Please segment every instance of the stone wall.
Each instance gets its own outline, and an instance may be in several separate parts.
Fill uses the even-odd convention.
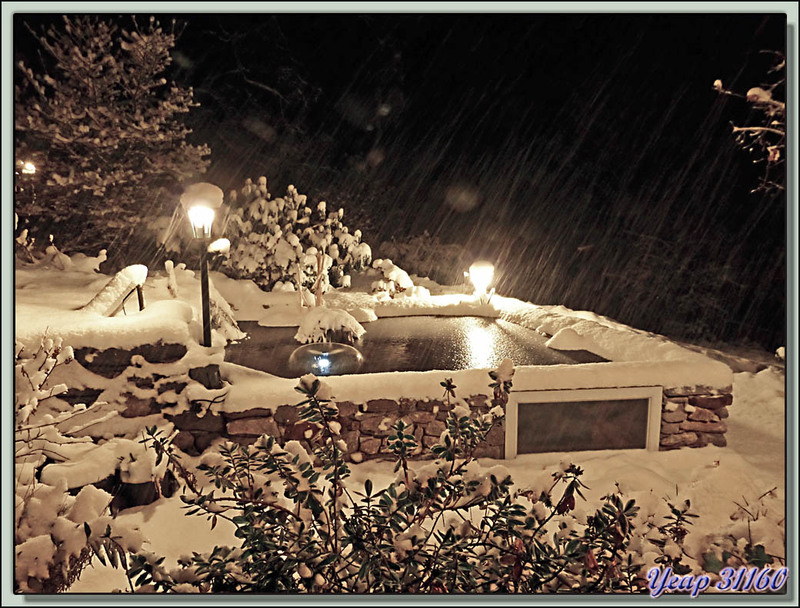
[[[414,427],[414,435],[420,447],[415,457],[421,458],[430,457],[429,448],[436,443],[444,429],[448,412],[453,407],[440,400],[377,399],[358,405],[351,402],[337,402],[341,432],[353,462],[389,456],[387,438],[395,421],[400,418]],[[171,419],[180,430],[175,440],[177,446],[191,455],[200,454],[215,438],[222,436],[241,444],[252,444],[263,432],[273,436],[281,442],[296,440],[307,443],[313,434],[312,427],[298,419],[297,408],[293,405],[281,405],[274,411],[262,408],[198,417],[190,413]],[[659,449],[666,450],[688,447],[703,447],[710,444],[722,447],[726,446],[728,408],[732,403],[732,394],[705,389],[709,392],[681,395],[668,390],[663,393]],[[477,456],[503,459],[505,452],[505,419],[496,423]],[[485,395],[475,395],[466,400],[474,413],[485,414],[493,404]]]
[[[216,439],[224,437],[241,444],[250,444],[265,432],[281,441],[296,440],[308,444],[315,430],[298,419],[297,407],[291,403],[272,408],[256,408],[238,412],[206,413],[207,404],[187,400],[184,391],[189,384],[199,384],[210,390],[221,389],[224,385],[217,365],[194,367],[179,365],[187,352],[185,345],[157,343],[130,350],[110,349],[99,351],[89,348],[75,349],[76,363],[109,382],[122,379],[115,401],[124,418],[136,418],[160,413],[180,430],[174,440],[177,447],[191,455],[201,454]],[[354,462],[390,456],[387,439],[396,420],[402,419],[413,428],[419,448],[416,458],[430,457],[429,448],[436,443],[444,430],[447,415],[452,406],[441,400],[430,399],[381,398],[360,404],[344,401],[337,403],[342,437]],[[710,444],[723,447],[726,443],[728,407],[732,405],[731,389],[717,389],[709,387],[664,388],[662,403],[659,450],[667,450],[688,447],[702,447]],[[482,457],[503,458],[505,450],[505,419],[497,422],[477,455]],[[93,403],[104,390],[105,386],[84,386],[71,389],[60,398],[71,403]],[[474,395],[465,400],[474,413],[485,414],[494,405],[486,395]],[[163,368],[172,372],[158,373]],[[187,410],[177,414],[171,410]]]
[[[728,408],[733,401],[731,392],[717,392],[709,388],[706,392],[698,392],[687,394],[683,391],[665,389],[663,397],[659,449],[666,450],[687,447],[703,447],[709,444],[724,447],[728,444],[725,435],[727,428],[725,420],[728,416]]]
[[[214,398],[224,387],[217,364],[202,365],[189,361],[186,345],[160,342],[153,345],[144,345],[131,349],[110,348],[103,350],[92,348],[74,349],[75,360],[64,367],[59,381],[64,382],[69,389],[58,397],[72,405],[80,403],[90,406],[100,398],[108,403],[107,408],[116,408],[124,419],[162,414],[168,419],[175,417],[176,412],[183,410],[198,412],[208,408],[208,404],[195,401],[200,396]],[[194,397],[189,398],[187,388],[194,385]],[[91,373],[82,373],[75,365]]]
[[[435,444],[446,427],[445,421],[452,406],[440,400],[401,399],[375,399],[359,405],[345,401],[336,403],[339,411],[338,421],[341,425],[341,436],[347,445],[351,460],[355,462],[391,456],[386,443],[395,422],[400,419],[411,426],[419,447],[415,456],[419,458],[430,457],[429,447]],[[312,426],[298,419],[298,408],[293,405],[280,405],[274,411],[264,408],[218,414],[208,414],[202,417],[189,413],[171,419],[179,431],[174,441],[179,448],[191,455],[199,454],[219,435],[241,444],[252,444],[263,432],[272,435],[281,442],[296,440],[308,445],[315,432]],[[504,458],[505,424],[502,419],[495,423],[485,443],[475,454],[480,457]],[[486,414],[494,404],[485,395],[475,395],[466,400],[474,414]]]

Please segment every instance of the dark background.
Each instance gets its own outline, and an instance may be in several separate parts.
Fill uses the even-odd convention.
[[[291,183],[310,198],[344,206],[351,230],[360,226],[372,248],[393,237],[399,241],[422,233],[496,262],[498,292],[543,304],[560,304],[605,314],[644,329],[697,340],[753,341],[771,349],[785,343],[786,201],[784,194],[752,194],[760,170],[731,137],[731,126],[755,118],[744,100],[721,96],[711,86],[716,78],[740,94],[764,82],[773,57],[760,51],[785,49],[785,15],[745,14],[301,14],[158,15],[165,27],[174,19],[180,33],[171,77],[193,87],[199,106],[189,118],[196,140],[212,146],[212,165],[206,178],[227,190],[241,186],[245,178],[266,175],[276,197]],[[21,22],[37,27],[54,16],[15,17],[15,53],[29,60],[36,44]],[[434,278],[451,279],[465,269],[439,269]]]

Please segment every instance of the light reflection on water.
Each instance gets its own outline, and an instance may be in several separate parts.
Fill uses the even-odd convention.
[[[493,366],[492,356],[494,353],[493,344],[499,340],[496,329],[499,325],[496,322],[488,327],[478,324],[468,326],[466,334],[465,344],[469,351],[469,368],[477,369],[489,367]],[[478,319],[469,319],[472,321],[478,321]]]
[[[414,371],[494,368],[505,358],[510,358],[517,365],[548,365],[598,362],[604,359],[583,351],[571,352],[551,350],[544,345],[547,338],[534,331],[502,320],[473,317],[422,317],[383,318],[363,325],[368,332],[355,345],[364,357],[364,363],[358,373],[370,373],[390,371]],[[228,346],[225,360],[285,377],[295,377],[288,365],[290,355],[299,345],[293,338],[297,328],[268,328],[259,326],[254,322],[242,322],[239,327],[250,335],[241,343]]]

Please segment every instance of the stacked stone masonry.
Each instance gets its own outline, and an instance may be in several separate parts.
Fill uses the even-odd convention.
[[[351,459],[355,461],[391,457],[388,445],[388,438],[396,421],[401,419],[411,428],[419,447],[414,457],[421,459],[432,456],[428,448],[438,442],[441,435],[446,428],[445,420],[453,406],[441,400],[415,400],[402,398],[398,400],[386,399],[369,400],[363,405],[345,401],[336,403],[339,412],[338,421],[341,426],[341,438],[346,443]],[[264,432],[277,438],[281,442],[296,440],[309,445],[314,439],[316,428],[298,419],[297,407],[291,405],[281,405],[273,412],[263,408],[225,414],[225,436],[238,443],[251,444]],[[475,454],[480,457],[502,458],[504,454],[504,424],[501,420],[494,426],[485,443]],[[475,395],[466,400],[474,414],[487,414],[492,404],[485,395]],[[198,452],[200,447],[196,445],[194,453]],[[187,428],[185,432],[195,432]]]
[[[659,446],[662,451],[684,447],[703,447],[710,444],[724,448],[728,444],[725,435],[727,428],[725,420],[728,416],[728,407],[732,405],[732,395],[729,391],[723,392],[715,392],[710,388],[707,392],[686,393],[681,391],[666,390],[663,396]]]
[[[133,357],[138,354],[151,364],[179,362],[187,352],[184,345],[159,343],[130,350],[112,349],[101,351],[89,348],[75,350],[76,362],[97,375],[110,379],[125,374],[132,386],[142,389],[155,389],[159,397],[142,399],[129,392],[121,394],[119,406],[123,417],[132,418],[162,413],[179,431],[173,440],[178,448],[192,455],[200,454],[221,436],[241,444],[251,444],[264,433],[272,435],[280,441],[297,440],[307,444],[313,438],[316,429],[298,419],[297,407],[289,403],[273,409],[256,408],[241,412],[204,413],[199,404],[191,403],[188,411],[174,416],[162,411],[172,406],[190,382],[198,382],[210,390],[223,387],[218,365],[189,369],[187,374],[171,377],[157,374],[139,375]],[[341,435],[353,460],[365,460],[390,456],[387,441],[392,426],[399,418],[411,426],[419,447],[416,458],[430,457],[429,448],[440,440],[451,405],[441,400],[387,399],[372,399],[361,405],[345,401],[337,403]],[[732,390],[698,387],[678,389],[664,389],[660,425],[659,450],[711,445],[726,446],[728,407],[732,405]],[[486,442],[475,455],[484,457],[504,458],[505,420],[500,420],[493,428]],[[62,398],[71,403],[93,403],[103,390],[95,387],[81,387],[69,390]],[[474,414],[485,414],[494,405],[486,395],[473,395],[466,400]]]
[[[170,409],[187,402],[183,391],[191,384],[199,384],[210,390],[216,390],[224,387],[218,364],[193,368],[179,364],[187,352],[186,346],[179,344],[159,342],[153,345],[144,345],[131,349],[112,348],[104,350],[85,348],[75,349],[75,361],[69,365],[78,365],[105,380],[98,384],[114,383],[123,386],[111,404],[119,408],[122,418],[135,418],[160,414],[175,423],[176,427],[188,430],[189,437],[184,431],[176,441],[178,447],[185,446],[193,451],[202,451],[210,445],[212,441],[225,433],[225,424],[220,416],[209,415],[200,417],[196,414],[204,409],[200,403],[189,402],[189,411],[178,415],[167,413]],[[59,397],[73,405],[78,403],[93,404],[104,391],[103,387],[82,386],[71,388]],[[136,392],[149,395],[145,397],[136,396]],[[137,356],[142,358],[147,365],[141,363]],[[176,368],[186,373],[175,373]]]

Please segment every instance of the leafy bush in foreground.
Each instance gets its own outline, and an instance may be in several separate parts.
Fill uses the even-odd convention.
[[[48,340],[33,357],[17,350],[16,431],[16,588],[22,592],[65,591],[95,556],[104,564],[125,568],[131,591],[146,592],[573,592],[647,592],[646,574],[652,566],[669,567],[676,575],[706,573],[718,578],[724,568],[783,566],[784,524],[772,503],[781,497],[776,488],[740,505],[730,520],[709,534],[689,534],[695,515],[688,500],[668,500],[665,512],[624,498],[622,489],[603,497],[595,510],[576,503],[583,498],[582,469],[566,462],[549,478],[535,480],[532,486],[515,486],[503,466],[484,468],[474,459],[475,450],[503,413],[513,370],[502,365],[491,373],[494,410],[477,416],[455,397],[456,386],[448,378],[443,384],[446,401],[454,406],[438,443],[430,448],[435,461],[408,462],[417,449],[412,426],[399,419],[388,441],[395,457],[394,479],[379,490],[371,479],[355,485],[344,457],[346,447],[339,438],[338,412],[327,386],[312,376],[302,378],[297,389],[304,395],[299,414],[313,430],[310,453],[296,441],[281,445],[265,435],[252,447],[227,444],[201,467],[214,487],[203,490],[156,427],[147,430],[142,442],[155,449],[155,467],[168,466],[185,481],[187,512],[205,516],[213,527],[221,518],[233,523],[241,544],[181,558],[177,568],[167,569],[165,558],[143,550],[144,537],[138,529],[106,514],[110,495],[89,485],[72,497],[65,487],[50,487],[37,478],[51,446],[63,454],[84,444],[59,430],[75,411],[33,424],[30,417],[40,402],[62,389],[43,389],[50,371],[71,357],[70,349]]]
[[[327,386],[308,374],[296,388],[304,395],[299,416],[317,429],[311,454],[294,440],[281,447],[273,437],[263,436],[251,447],[229,444],[221,449],[219,463],[200,466],[216,487],[203,495],[192,477],[175,461],[191,492],[183,497],[191,514],[205,515],[214,526],[220,517],[235,524],[240,548],[216,547],[211,553],[182,558],[178,569],[167,571],[162,558],[152,555],[134,556],[129,576],[142,591],[263,592],[402,592],[409,593],[581,591],[640,591],[646,584],[628,550],[636,506],[615,493],[604,497],[601,506],[580,525],[570,514],[582,491],[581,469],[573,464],[554,474],[551,487],[540,492],[511,492],[512,480],[502,465],[485,469],[471,456],[503,411],[499,406],[487,414],[472,416],[466,406],[454,407],[438,444],[430,448],[437,459],[413,468],[408,458],[417,446],[411,427],[399,419],[388,442],[396,459],[394,481],[380,490],[369,479],[358,487],[348,481],[351,471],[344,458],[346,446],[338,436],[337,407],[331,403]],[[162,456],[173,459],[169,445],[153,430],[147,439]]]

